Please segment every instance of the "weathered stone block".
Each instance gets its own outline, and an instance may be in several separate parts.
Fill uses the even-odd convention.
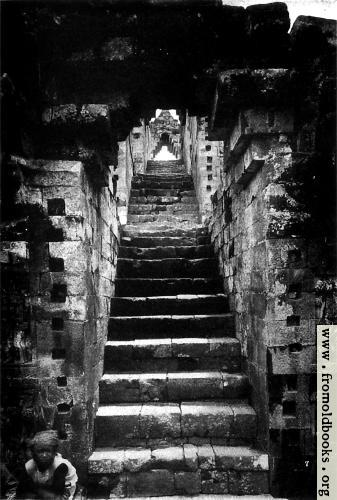
[[[125,450],[115,450],[113,451],[95,451],[91,456],[88,461],[88,469],[89,473],[94,474],[102,473],[103,474],[117,473],[121,473],[123,469]]]
[[[214,451],[212,446],[208,445],[203,445],[205,446],[197,446],[198,464],[200,469],[211,469],[211,470],[215,469],[215,456]]]
[[[183,447],[180,446],[178,447],[160,448],[152,450],[151,456],[152,460],[152,468],[157,469],[166,469],[172,471],[180,471],[185,469],[185,463]]]
[[[85,208],[84,195],[79,182],[78,185],[69,187],[64,185],[62,186],[42,187],[43,201],[43,205],[46,210],[48,206],[48,200],[53,199],[63,199],[65,204],[65,213],[62,215],[67,215],[84,216],[84,210]],[[49,211],[49,215],[61,215],[63,214],[50,213]]]
[[[129,473],[127,477],[127,494],[132,497],[147,496],[158,496],[173,495],[175,491],[174,478],[174,473],[164,470],[152,470],[148,472],[133,473],[133,474]]]
[[[108,446],[113,446],[114,443],[123,441],[129,439],[135,439],[139,437],[139,416],[141,409],[141,405],[131,405],[127,406],[102,406],[100,407],[96,416],[96,444],[101,447]]]
[[[207,373],[206,375],[203,373],[195,373],[191,372],[183,375],[179,373],[168,373],[168,393],[170,400],[176,401],[180,401],[185,399],[190,400],[204,398],[221,398],[223,395],[223,391],[222,378],[219,372]]]
[[[240,113],[236,124],[230,137],[230,148],[231,154],[238,155],[246,149],[248,140],[252,135],[261,134],[268,134],[291,133],[293,129],[293,116],[291,112],[283,111],[279,111],[273,112],[272,120],[267,110],[262,110],[250,109]]]
[[[256,424],[256,415],[255,410],[251,407],[245,404],[236,404],[232,406],[234,414],[234,419],[231,431],[235,437],[240,437],[246,439],[250,439],[254,440],[257,431]]]
[[[139,377],[136,373],[132,375],[107,375],[103,376],[100,385],[100,400],[102,403],[115,402],[126,402],[139,401],[140,395],[140,384]]]
[[[110,490],[110,494],[109,498],[116,498],[125,497],[127,493],[128,475],[126,474],[122,474],[118,476],[115,480],[111,481]]]
[[[130,472],[137,472],[143,470],[149,469],[151,466],[151,449],[143,449],[131,448],[124,450],[124,459],[123,466],[125,471]]]
[[[133,351],[134,358],[140,359],[163,358],[169,358],[172,356],[172,352],[171,339],[150,339],[140,339],[134,342]]]
[[[208,339],[198,339],[200,338],[192,339],[194,338],[188,339],[180,339],[174,338],[176,339],[172,339],[172,350],[173,356],[181,358],[188,357],[194,357],[199,358],[197,357],[207,356],[209,352],[209,344]]]
[[[201,483],[200,472],[176,472],[174,476],[175,488],[178,494],[187,495],[196,495],[200,493],[201,489]]]
[[[263,470],[268,471],[268,455],[249,448],[237,446],[213,446],[215,456],[216,468],[222,470]]]
[[[201,489],[202,493],[207,494],[225,494],[229,492],[228,485],[228,473],[220,471],[212,470],[208,470],[206,471],[201,471]]]
[[[294,343],[287,346],[277,346],[268,348],[268,356],[270,365],[271,373],[276,374],[286,374],[307,373],[311,373],[315,372],[316,366],[316,349],[315,345],[305,345],[298,343]]]
[[[189,471],[190,470],[196,470],[198,467],[198,460],[197,447],[191,444],[184,444],[183,447],[185,464]]]
[[[172,437],[179,437],[181,432],[180,427],[180,409],[178,404],[165,404],[167,405],[156,404],[148,405],[144,404],[141,411],[139,423],[140,427],[140,436],[144,438],[161,438],[169,436]]]
[[[189,403],[181,403],[181,414],[182,436],[200,436],[225,437],[229,435],[231,427],[233,424],[233,410],[229,405],[227,406],[222,403],[209,403],[205,404]]]
[[[248,472],[228,471],[228,490],[230,494],[237,495],[245,495],[250,494],[257,495],[264,494],[268,493],[269,489],[268,472]]]
[[[159,373],[155,374],[150,375],[146,374],[140,374],[139,378],[140,396],[142,401],[161,401],[167,399],[167,378],[166,373]]]

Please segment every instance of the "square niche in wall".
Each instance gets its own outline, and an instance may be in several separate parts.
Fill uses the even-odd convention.
[[[51,199],[47,200],[48,211],[48,215],[55,216],[61,216],[65,215],[65,200],[62,198],[55,198]]]

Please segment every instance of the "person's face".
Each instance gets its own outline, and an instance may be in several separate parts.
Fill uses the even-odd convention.
[[[52,463],[56,454],[55,449],[53,446],[43,445],[36,445],[33,449],[33,457],[37,464],[40,470],[44,470],[48,468]]]

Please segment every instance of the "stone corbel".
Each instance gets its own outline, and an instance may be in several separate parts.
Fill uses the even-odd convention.
[[[282,111],[263,109],[251,109],[240,112],[231,133],[228,137],[228,144],[225,162],[225,171],[233,170],[234,176],[234,188],[240,190],[245,187],[256,173],[264,164],[268,151],[268,147],[265,142],[266,137],[271,135],[290,134],[293,132],[293,115],[291,111]]]
[[[235,168],[235,186],[239,188],[243,188],[247,186],[250,181],[254,176],[257,172],[264,164],[266,157],[266,155],[262,148],[257,144],[252,141],[248,146],[241,159],[238,163]]]

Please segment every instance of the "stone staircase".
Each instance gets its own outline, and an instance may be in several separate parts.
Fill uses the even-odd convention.
[[[191,176],[187,175],[181,162],[150,162],[146,174],[136,175],[132,183],[128,222],[123,231],[117,269],[116,295],[111,302],[111,315],[104,359],[104,374],[100,383],[100,403],[95,422],[95,450],[89,459],[89,498],[147,497],[194,498],[233,498],[237,495],[254,495],[246,498],[268,498],[268,456],[255,448],[256,428],[256,413],[249,403],[249,386],[247,378],[240,370],[240,343],[234,336],[234,319],[229,310],[227,297],[223,293],[207,230],[200,225],[196,200]]]

